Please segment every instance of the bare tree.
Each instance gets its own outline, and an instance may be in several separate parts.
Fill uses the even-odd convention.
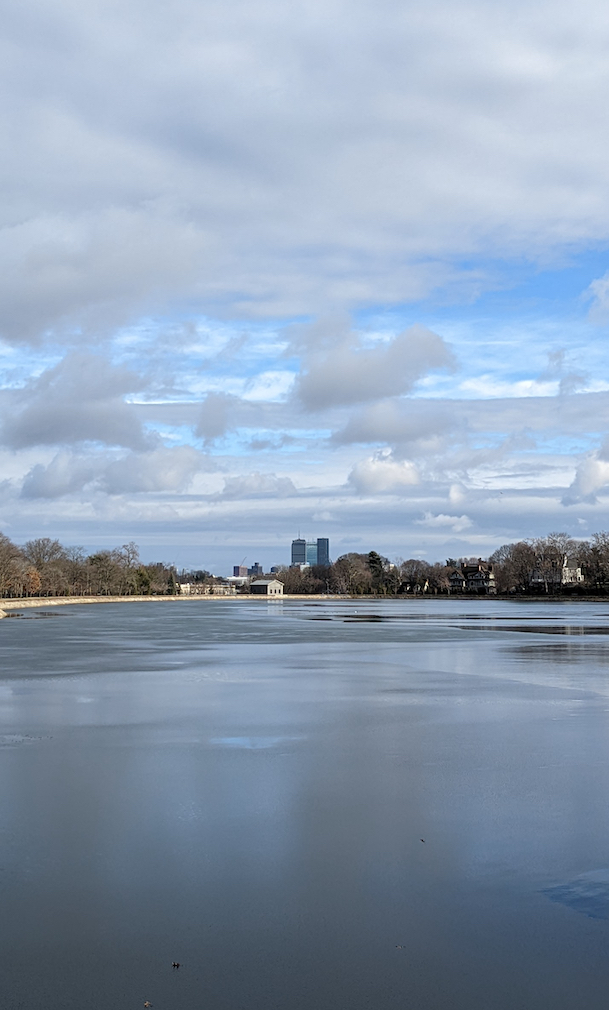
[[[490,556],[489,561],[493,566],[497,591],[502,592],[526,592],[530,590],[531,582],[536,566],[536,553],[532,544],[522,541],[512,544],[506,544],[501,547]]]
[[[368,561],[368,555],[355,553],[349,553],[340,557],[335,563],[339,580],[345,587],[344,592],[353,595],[361,595],[371,593],[373,589],[373,576]]]
[[[22,595],[26,572],[30,568],[22,551],[15,545],[4,534],[0,533],[0,596],[5,597]]]
[[[402,563],[400,571],[403,592],[416,594],[426,591],[429,587],[429,581],[432,570],[431,566],[425,561],[418,559],[408,559]]]
[[[535,553],[535,570],[538,578],[543,584],[545,593],[550,592],[550,587],[555,591],[562,583],[562,570],[569,558],[574,552],[576,548],[575,541],[565,533],[554,532],[543,538],[535,539],[530,543]]]
[[[65,549],[58,540],[45,537],[27,541],[22,550],[26,558],[39,574],[41,583],[39,592],[42,596],[62,595],[68,592],[68,584],[64,564],[66,560],[66,553]]]

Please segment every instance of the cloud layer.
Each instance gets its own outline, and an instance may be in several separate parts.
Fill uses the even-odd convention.
[[[4,19],[1,50],[4,212],[0,224],[0,330],[9,340],[34,340],[51,331],[101,332],[107,326],[175,306],[176,300],[264,317],[412,300],[440,288],[472,295],[497,280],[498,262],[525,257],[539,262],[607,238],[609,219],[605,140],[606,50],[609,28],[601,0],[585,0],[576,8],[559,0],[510,6],[438,0],[417,8],[392,0],[377,4],[336,0],[322,8],[307,2],[288,12],[279,0],[202,5],[194,0],[175,0],[163,8],[136,0],[79,7],[71,0],[59,0],[51,8],[37,0],[25,0]]]
[[[606,164],[607,13],[600,1],[496,4],[439,0],[414,8],[396,0],[286,4],[277,0],[171,1],[165,4],[25,0],[5,11],[0,37],[0,123],[4,137],[0,223],[0,528],[26,539],[45,529],[76,543],[123,537],[223,551],[223,569],[251,542],[268,551],[268,562],[286,560],[285,546],[297,531],[331,536],[334,550],[376,547],[386,553],[487,553],[503,541],[565,527],[573,535],[601,525],[608,498],[609,354],[607,349],[609,186]]]
[[[14,449],[45,445],[73,445],[84,442],[95,442],[138,449],[146,447],[149,442],[133,408],[124,400],[125,394],[141,386],[140,378],[125,368],[115,367],[102,357],[81,352],[69,354],[55,366],[29,382],[22,388],[5,394],[1,440],[7,446]]]
[[[416,381],[431,370],[454,367],[454,358],[442,338],[422,326],[414,326],[396,336],[386,344],[367,349],[355,333],[350,335],[327,350],[315,352],[305,358],[306,369],[297,382],[298,395],[306,408],[316,410],[336,406],[350,405],[382,399],[410,391]]]

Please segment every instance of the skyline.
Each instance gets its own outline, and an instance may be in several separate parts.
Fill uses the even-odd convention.
[[[502,544],[560,529],[580,539],[607,527],[609,468],[609,179],[606,171],[609,16],[600,2],[513,4],[431,2],[424,10],[395,2],[284,6],[273,0],[200,5],[188,0],[157,6],[129,0],[120,9],[106,0],[84,7],[62,0],[52,8],[28,0],[6,15],[2,33],[2,126],[7,156],[3,171],[0,291],[0,529],[16,543],[46,535],[90,549],[136,540],[145,559],[228,573],[246,552],[265,566],[281,561],[297,531],[324,530],[334,555],[374,549],[391,558],[486,557]]]

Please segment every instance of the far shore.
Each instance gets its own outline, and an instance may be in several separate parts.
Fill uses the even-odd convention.
[[[505,594],[487,595],[462,594],[446,595],[430,595],[426,594],[391,596],[352,596],[344,594],[289,594],[273,597],[260,594],[247,594],[232,596],[204,594],[198,595],[177,595],[52,597],[34,597],[18,599],[14,598],[0,599],[0,619],[9,616],[10,612],[33,608],[42,608],[72,605],[106,604],[117,603],[194,601],[203,602],[268,602],[276,603],[295,600],[304,601],[353,601],[363,605],[374,602],[407,601],[449,601],[457,603],[491,601],[506,601],[526,603],[577,603],[609,603],[607,596],[510,595]]]
[[[287,599],[314,600],[346,600],[352,598],[347,596],[322,594],[318,595],[311,594],[289,595],[278,597],[259,594],[227,596],[223,595],[202,594],[185,595],[177,594],[175,595],[89,596],[67,597],[34,597],[18,599],[14,598],[0,599],[0,618],[7,616],[7,612],[29,608],[61,606],[67,605],[98,604],[137,602],[213,601],[231,601],[280,602]]]

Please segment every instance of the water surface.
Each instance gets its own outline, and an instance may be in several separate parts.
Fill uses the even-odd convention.
[[[88,1006],[121,1010],[151,1002],[155,1010],[543,1010],[605,1009],[609,984],[609,604],[480,601],[209,601],[199,600],[40,609],[0,622],[0,788],[1,1006],[7,1010],[68,1010]]]

